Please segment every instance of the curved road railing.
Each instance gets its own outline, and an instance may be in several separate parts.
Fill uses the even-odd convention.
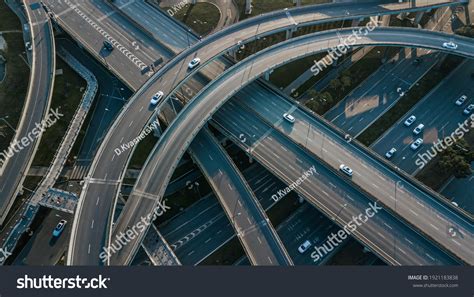
[[[153,152],[153,157],[145,166],[141,174],[143,178],[138,180],[134,189],[138,189],[142,192],[151,193],[161,198],[179,160],[193,139],[211,116],[225,101],[231,97],[241,88],[257,78],[264,72],[301,57],[320,52],[339,45],[340,39],[348,36],[352,33],[351,29],[336,30],[308,35],[279,44],[261,52],[247,59],[228,70],[200,92],[181,112],[161,137]],[[399,28],[395,29],[387,28],[380,28],[373,31],[370,35],[359,40],[353,45],[386,45],[416,47],[421,47],[435,50],[446,51],[442,45],[442,40],[451,40],[459,45],[457,50],[450,52],[467,57],[474,57],[474,43],[471,39],[447,34],[416,29]],[[450,242],[446,243],[444,238],[440,239],[437,232],[434,237],[435,241],[467,263],[473,262],[469,248],[472,244],[472,227],[467,226],[462,232],[467,235],[461,243],[461,247],[456,246]],[[142,205],[136,201],[132,204],[127,203],[123,211],[120,219],[127,221],[129,225],[142,214],[149,211],[146,205]],[[143,236],[139,236],[138,240],[127,246],[135,249]],[[152,172],[151,168],[161,168]],[[464,226],[458,222],[454,226]],[[121,224],[119,219],[117,226]]]

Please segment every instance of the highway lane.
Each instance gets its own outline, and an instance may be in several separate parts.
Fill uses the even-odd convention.
[[[189,152],[194,158],[203,172],[218,198],[227,216],[236,230],[237,235],[250,261],[254,265],[292,265],[292,262],[283,244],[279,239],[275,230],[248,184],[244,179],[233,162],[208,129],[203,129],[196,137],[189,148]],[[127,263],[133,259],[127,260],[117,260],[121,263]],[[123,257],[130,257],[130,255],[122,256]]]
[[[100,1],[69,0],[59,1],[46,0],[45,3],[56,17],[55,18],[65,30],[79,40],[82,45],[94,56],[128,85],[131,89],[136,90],[151,76],[150,65],[154,62],[157,67],[161,66],[158,60],[161,56],[165,62],[171,58],[169,51],[160,44],[133,26],[128,19],[118,14],[110,7]],[[114,45],[114,49],[111,53],[103,48],[103,43],[106,39]]]
[[[174,21],[162,11],[155,8],[145,1],[127,0],[116,0],[111,3],[121,10],[142,27],[152,34],[154,38],[162,43],[176,53],[193,44],[199,39],[194,34],[180,26],[177,26],[175,21]]]
[[[13,156],[7,160],[0,170],[0,223],[3,223],[19,191],[28,171],[42,136],[42,132],[36,137],[32,133],[33,129],[47,116],[51,100],[54,82],[55,68],[55,48],[53,32],[47,15],[39,3],[32,1],[26,1],[25,7],[30,24],[30,31],[32,35],[32,58],[27,97],[24,104],[22,117],[17,127],[15,137],[12,143],[17,143],[21,142],[23,149],[18,149],[18,145],[13,146],[19,152],[14,152]],[[23,144],[23,138],[27,138],[28,145]]]
[[[474,68],[474,60],[471,59],[464,62],[439,84],[397,122],[370,147],[382,156],[393,147],[397,149],[397,151],[390,161],[403,170],[410,174],[414,174],[419,170],[421,162],[428,162],[432,157],[425,152],[428,151],[433,155],[431,148],[435,142],[448,136],[456,130],[468,117],[462,113],[463,109],[469,104],[474,102],[474,93],[473,80],[470,75]],[[419,137],[423,138],[423,143],[417,151],[410,148],[411,143]],[[409,127],[405,127],[403,123],[410,115],[415,115],[418,119]],[[425,125],[424,131],[418,136],[413,134],[413,130],[420,122]],[[462,106],[455,105],[455,101],[462,95],[467,95],[468,99]],[[416,161],[420,158],[420,162]]]
[[[110,131],[105,137],[93,164],[89,177],[101,180],[109,180],[109,184],[117,184],[128,161],[129,151],[115,157],[113,151],[123,143],[127,143],[136,137],[137,131],[141,131],[153,113],[153,109],[146,108],[149,99],[159,88],[167,94],[185,77],[189,75],[186,65],[194,56],[199,56],[202,60],[202,65],[211,60],[217,55],[236,45],[238,40],[245,42],[252,40],[259,36],[291,28],[294,24],[288,21],[288,16],[283,12],[276,12],[271,14],[255,17],[225,29],[210,36],[181,53],[162,68],[141,88],[123,110]],[[94,264],[98,262],[98,253],[101,247],[95,245],[107,237],[105,229],[101,234],[93,234],[83,237],[76,237],[76,231],[79,226],[84,226],[92,220],[103,220],[111,216],[92,216],[82,213],[82,205],[87,204],[86,208],[92,209],[97,197],[107,198],[110,210],[116,196],[110,193],[118,193],[118,185],[109,192],[97,186],[88,186],[95,180],[89,179],[85,182],[73,228],[68,260],[69,264],[75,263]],[[351,18],[357,18],[375,13],[384,14],[394,14],[402,11],[410,5],[405,4],[388,6],[370,3],[368,4],[351,6],[347,4],[307,6],[290,10],[293,18],[301,24],[309,24],[326,22],[332,20]],[[75,245],[90,245],[92,240],[93,244],[92,253],[85,255],[78,255],[75,251]],[[89,237],[96,237],[89,241]]]
[[[335,170],[328,167],[278,131],[269,126],[256,116],[254,112],[247,110],[239,104],[228,101],[214,117],[222,132],[227,134],[253,157],[264,166],[287,184],[291,183],[300,177],[311,166],[315,166],[316,172],[294,190],[321,211],[332,221],[341,227],[346,226],[351,219],[365,213],[365,209],[369,206],[370,199],[352,186],[346,178],[342,178]],[[363,244],[368,247],[388,263],[395,265],[438,265],[450,263],[455,264],[454,260],[399,220],[384,209],[378,211],[376,215],[359,225],[352,235]],[[243,132],[248,140],[245,144],[238,139]],[[244,116],[244,121],[239,119]]]
[[[263,51],[240,63],[226,72],[200,92],[198,96],[186,106],[164,133],[147,162],[134,189],[137,193],[146,193],[158,198],[163,196],[167,184],[177,163],[191,141],[212,114],[239,89],[254,80],[267,70],[299,57],[312,54],[328,47],[336,46],[345,34],[351,34],[352,29],[345,29],[312,34],[285,42]],[[353,182],[378,199],[390,209],[417,227],[419,232],[427,234],[439,244],[467,262],[472,261],[471,253],[467,248],[472,240],[472,226],[446,206],[434,200],[431,207],[432,198],[400,175],[396,173],[358,147],[349,144],[333,130],[304,112],[300,112],[303,120],[297,120],[296,127],[305,122],[310,123],[310,129],[322,133],[326,148],[331,148],[331,154],[322,156],[323,160],[332,167],[339,168],[339,158],[345,159],[345,163],[354,168],[356,173]],[[362,37],[357,43],[375,45],[383,44],[390,45],[407,45],[442,50],[440,40],[453,39],[459,46],[459,53],[466,56],[474,55],[474,44],[471,39],[456,37],[441,33],[410,29],[378,28],[367,37]],[[135,220],[148,213],[153,203],[138,195],[127,204],[113,232],[119,232],[123,226],[133,225]],[[289,134],[298,144],[304,142],[309,132],[305,129],[295,129],[296,133]],[[458,229],[461,236],[450,238],[446,235],[446,230],[453,226]],[[316,142],[305,149],[321,149],[321,145]],[[134,249],[141,236],[131,244],[127,245],[126,249]],[[402,199],[407,205],[397,207],[396,201]],[[297,110],[295,106],[285,110],[291,112]],[[442,219],[434,219],[433,212]],[[397,198],[392,197],[394,187]],[[273,109],[285,108],[285,104]],[[403,188],[397,187],[400,181]],[[279,124],[283,121],[280,114]],[[368,174],[361,175],[365,170]],[[418,203],[424,206],[421,209]],[[158,167],[163,169],[156,171]],[[287,105],[293,104],[288,101]]]
[[[345,131],[352,136],[356,137],[361,133],[402,98],[405,93],[426,73],[438,62],[440,57],[438,53],[433,53],[429,50],[419,49],[404,48],[392,60],[394,65],[388,62],[383,65],[360,85],[328,112],[324,114],[325,118],[330,121],[339,128]],[[423,61],[418,65],[414,64],[415,59],[420,59]]]

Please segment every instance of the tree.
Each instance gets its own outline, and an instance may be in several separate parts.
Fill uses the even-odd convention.
[[[336,78],[332,80],[331,80],[329,84],[329,85],[332,89],[337,90],[341,88],[342,86],[342,85],[341,81],[337,78]]]

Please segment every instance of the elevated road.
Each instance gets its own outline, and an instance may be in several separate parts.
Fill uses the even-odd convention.
[[[254,265],[292,265],[292,261],[265,212],[252,190],[239,172],[233,162],[208,129],[203,129],[194,140],[190,147],[189,153],[194,157],[213,189],[227,216],[234,226],[236,233],[244,248],[250,261]],[[118,263],[127,263],[127,261],[121,261]],[[119,230],[120,226],[115,227]]]
[[[51,24],[45,11],[38,2],[32,1],[24,1],[27,15],[30,25],[30,30],[32,37],[32,59],[27,96],[24,105],[22,117],[18,125],[14,139],[11,143],[13,156],[7,159],[5,164],[1,164],[0,175],[0,225],[4,221],[17,195],[22,188],[22,184],[32,162],[36,151],[42,136],[42,131],[37,128],[41,121],[46,118],[50,106],[54,82],[56,60],[54,38]]]
[[[99,262],[98,253],[107,237],[108,229],[92,234],[87,230],[81,231],[79,226],[86,226],[91,220],[100,221],[100,228],[107,226],[110,222],[110,213],[104,213],[113,207],[115,197],[119,190],[118,185],[129,158],[130,151],[124,152],[119,156],[115,156],[114,150],[122,144],[133,140],[143,128],[154,113],[154,109],[148,107],[149,98],[158,90],[162,90],[168,95],[183,79],[198,71],[187,72],[187,64],[193,57],[200,56],[203,65],[211,61],[221,54],[235,47],[238,41],[245,43],[263,36],[293,28],[295,24],[289,21],[286,12],[275,12],[245,20],[207,37],[179,54],[156,73],[131,99],[125,107],[106,136],[96,156],[88,178],[85,183],[76,215],[72,233],[68,259],[69,264],[79,263],[88,264],[95,264]],[[413,10],[427,10],[441,5],[458,5],[464,1],[435,1],[433,5],[412,7],[406,3],[400,4],[380,5],[376,3],[318,5],[296,8],[287,11],[299,22],[299,26],[308,25],[351,18],[355,19],[369,16],[373,14],[396,14]],[[81,36],[81,25],[70,24],[71,31],[78,39],[87,38],[87,35]],[[101,206],[98,210],[96,203]],[[86,209],[83,214],[82,207]]]
[[[140,192],[152,193],[157,197],[162,197],[176,165],[190,143],[211,116],[231,97],[241,88],[258,78],[264,72],[295,59],[326,50],[339,44],[341,39],[348,38],[352,33],[352,28],[307,35],[272,47],[253,56],[230,69],[200,92],[181,112],[165,132],[159,141],[153,152],[153,158],[149,159],[142,172],[142,179],[137,181],[136,188],[146,190]],[[391,196],[385,197],[387,189],[379,189],[379,193],[370,191],[379,186],[365,188],[389,209],[412,224],[418,230],[467,263],[473,263],[472,252],[468,247],[473,246],[472,224],[463,219],[451,209],[432,199],[429,194],[420,189],[369,156],[359,148],[345,142],[343,137],[327,128],[324,134],[328,133],[324,139],[334,138],[346,155],[355,154],[358,160],[348,165],[360,166],[360,157],[365,158],[385,182],[393,184],[401,180],[405,189],[398,196],[406,196],[405,199],[413,199],[422,205],[415,214],[410,214],[410,209],[394,206],[397,200],[391,201]],[[474,43],[470,39],[441,33],[415,29],[389,28],[379,28],[356,41],[355,45],[374,45],[420,47],[443,51],[442,40],[451,40],[459,45],[455,53],[468,57],[474,57]],[[139,217],[150,212],[155,203],[148,201],[141,203],[135,200],[125,206],[120,219],[126,221],[128,225],[133,225]],[[435,209],[443,228],[429,226],[426,220],[432,216]],[[450,226],[456,228],[462,235],[452,239],[445,233]],[[142,236],[139,236],[137,241],[130,243],[126,248],[136,248]],[[161,168],[157,172],[154,168]]]

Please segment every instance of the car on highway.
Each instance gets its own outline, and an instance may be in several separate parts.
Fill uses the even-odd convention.
[[[423,142],[423,139],[421,138],[419,138],[415,140],[410,146],[412,150],[415,150],[419,148]]]
[[[386,151],[385,157],[388,159],[392,158],[396,151],[397,151],[396,148],[391,148],[387,153]]]
[[[420,134],[423,130],[425,126],[423,125],[425,124],[420,123],[413,131],[414,134],[416,135]]]
[[[467,99],[467,96],[465,95],[460,96],[458,99],[457,99],[455,103],[457,106],[461,106]]]
[[[415,58],[412,63],[412,65],[416,65],[415,66],[419,65],[422,61],[422,59],[420,58]]]
[[[53,231],[53,237],[59,237],[63,231],[67,222],[67,221],[63,219],[64,220],[60,220],[60,221],[57,225]]]
[[[302,254],[306,252],[311,246],[311,242],[308,240],[307,240],[301,244],[298,248],[298,251]]]
[[[458,46],[458,45],[451,41],[449,42],[445,42],[443,43],[443,47],[450,50],[456,50]]]
[[[469,115],[474,109],[474,104],[471,104],[469,105],[465,108],[463,112],[465,115]]]
[[[103,47],[107,50],[109,51],[113,51],[114,48],[112,44],[108,41],[104,41],[103,43]]]
[[[188,67],[188,69],[193,69],[199,65],[201,61],[201,59],[197,57],[193,59],[189,62]]]
[[[25,47],[28,51],[32,51],[32,46],[31,42],[27,42],[25,43]]]
[[[347,175],[347,176],[352,177],[353,173],[353,170],[351,168],[344,164],[341,164],[339,167],[340,171],[341,171]]]
[[[158,104],[159,101],[163,98],[164,94],[162,91],[158,91],[155,95],[154,94],[150,101],[151,104],[154,105]]]
[[[408,127],[412,125],[416,120],[416,117],[413,115],[410,116],[410,117],[405,120],[404,125]]]
[[[294,123],[295,121],[295,117],[288,113],[284,113],[283,115],[284,119],[291,123]]]

